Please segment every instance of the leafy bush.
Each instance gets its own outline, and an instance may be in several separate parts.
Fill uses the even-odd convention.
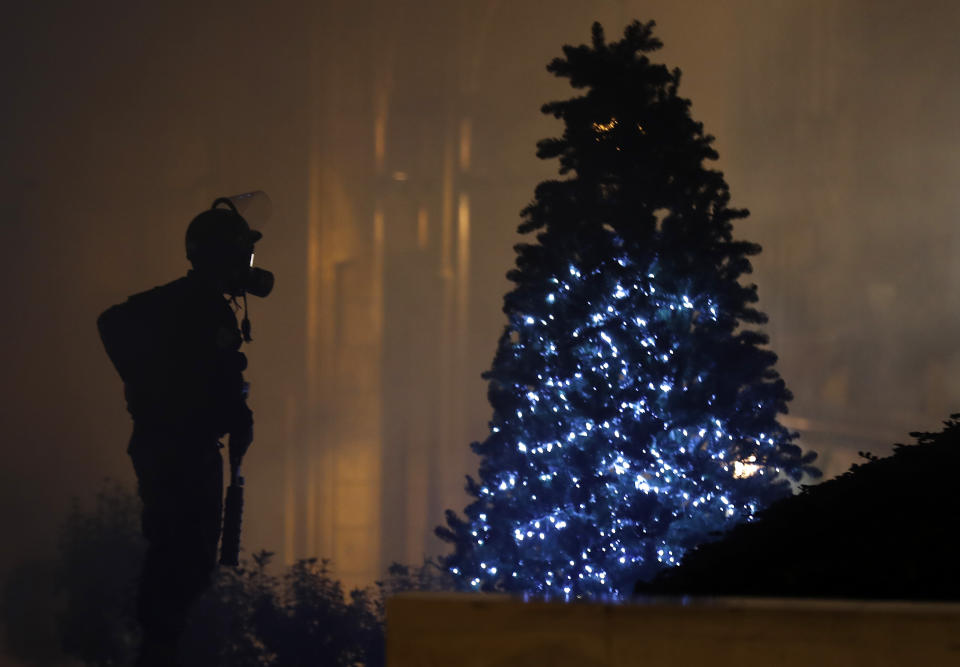
[[[401,591],[452,589],[448,574],[427,560],[420,568],[393,564],[386,580],[345,595],[341,583],[333,577],[330,560],[300,559],[277,575],[271,573],[272,552],[262,551],[243,560],[239,569],[221,568],[211,589],[194,605],[181,646],[186,667],[220,665],[243,667],[295,667],[310,665],[382,665],[384,661],[384,608],[386,598]],[[23,564],[12,572],[5,585],[2,609],[9,654],[30,665],[54,665],[61,657],[55,647],[89,665],[109,667],[133,664],[140,636],[135,614],[137,580],[145,544],[140,534],[138,498],[120,485],[107,482],[96,498],[93,508],[85,511],[77,502],[60,528],[59,550],[55,558]]]
[[[895,444],[893,453],[883,458],[864,453],[865,462],[854,465],[847,472],[770,506],[755,522],[742,524],[712,543],[705,544],[688,554],[679,567],[665,571],[650,582],[639,582],[635,592],[654,595],[724,595],[960,601],[960,574],[956,560],[960,542],[953,527],[960,512],[960,497],[956,492],[956,471],[960,463],[960,414],[952,414],[940,432],[913,432],[916,444]]]

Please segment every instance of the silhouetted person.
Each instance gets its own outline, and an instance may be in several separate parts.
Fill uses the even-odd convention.
[[[134,423],[128,450],[136,472],[143,508],[142,525],[148,547],[141,577],[137,613],[144,633],[138,665],[175,665],[177,646],[190,605],[208,587],[216,562],[221,527],[223,476],[220,438],[230,435],[230,457],[239,460],[253,440],[252,413],[246,404],[245,355],[239,351],[244,338],[249,339],[249,321],[244,317],[244,333],[239,329],[233,307],[247,292],[264,297],[272,288],[273,274],[252,267],[254,245],[263,235],[249,227],[229,199],[218,199],[212,208],[199,214],[189,225],[186,236],[187,256],[193,267],[184,278],[136,295],[104,312],[97,321],[102,340],[124,383],[127,406]]]

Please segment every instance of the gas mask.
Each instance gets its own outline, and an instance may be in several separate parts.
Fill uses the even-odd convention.
[[[257,297],[263,298],[269,295],[273,289],[274,281],[274,274],[267,270],[253,266],[254,254],[250,254],[250,267],[247,273],[243,291]]]

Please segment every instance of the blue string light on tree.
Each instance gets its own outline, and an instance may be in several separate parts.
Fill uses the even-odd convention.
[[[455,546],[445,563],[464,589],[512,591],[543,597],[616,599],[628,594],[636,580],[678,563],[686,551],[736,522],[750,519],[763,505],[790,492],[790,479],[799,479],[816,455],[803,455],[778,419],[791,396],[773,366],[776,359],[755,327],[766,320],[753,306],[757,288],[739,284],[759,246],[732,239],[732,222],[748,212],[729,208],[729,191],[721,174],[703,165],[717,157],[709,138],[689,115],[689,101],[678,96],[679,72],[650,62],[647,54],[661,47],[649,24],[633,23],[622,41],[608,44],[596,23],[592,46],[567,47],[548,69],[587,93],[542,108],[564,122],[564,136],[538,143],[539,158],[559,158],[563,179],[541,182],[523,216],[520,233],[536,232],[535,242],[518,245],[517,267],[507,275],[517,285],[504,299],[508,321],[487,377],[493,413],[489,437],[471,446],[480,457],[479,479],[468,477],[467,490],[474,499],[461,517],[450,510],[438,534]]]

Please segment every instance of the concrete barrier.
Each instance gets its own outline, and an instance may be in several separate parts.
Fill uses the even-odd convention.
[[[524,602],[507,596],[459,594],[403,594],[387,602],[387,667],[578,667],[609,666],[684,667],[692,665],[751,667],[902,666],[915,667],[960,666],[960,604],[719,598],[715,599],[657,599],[639,603],[616,605],[609,604]]]

